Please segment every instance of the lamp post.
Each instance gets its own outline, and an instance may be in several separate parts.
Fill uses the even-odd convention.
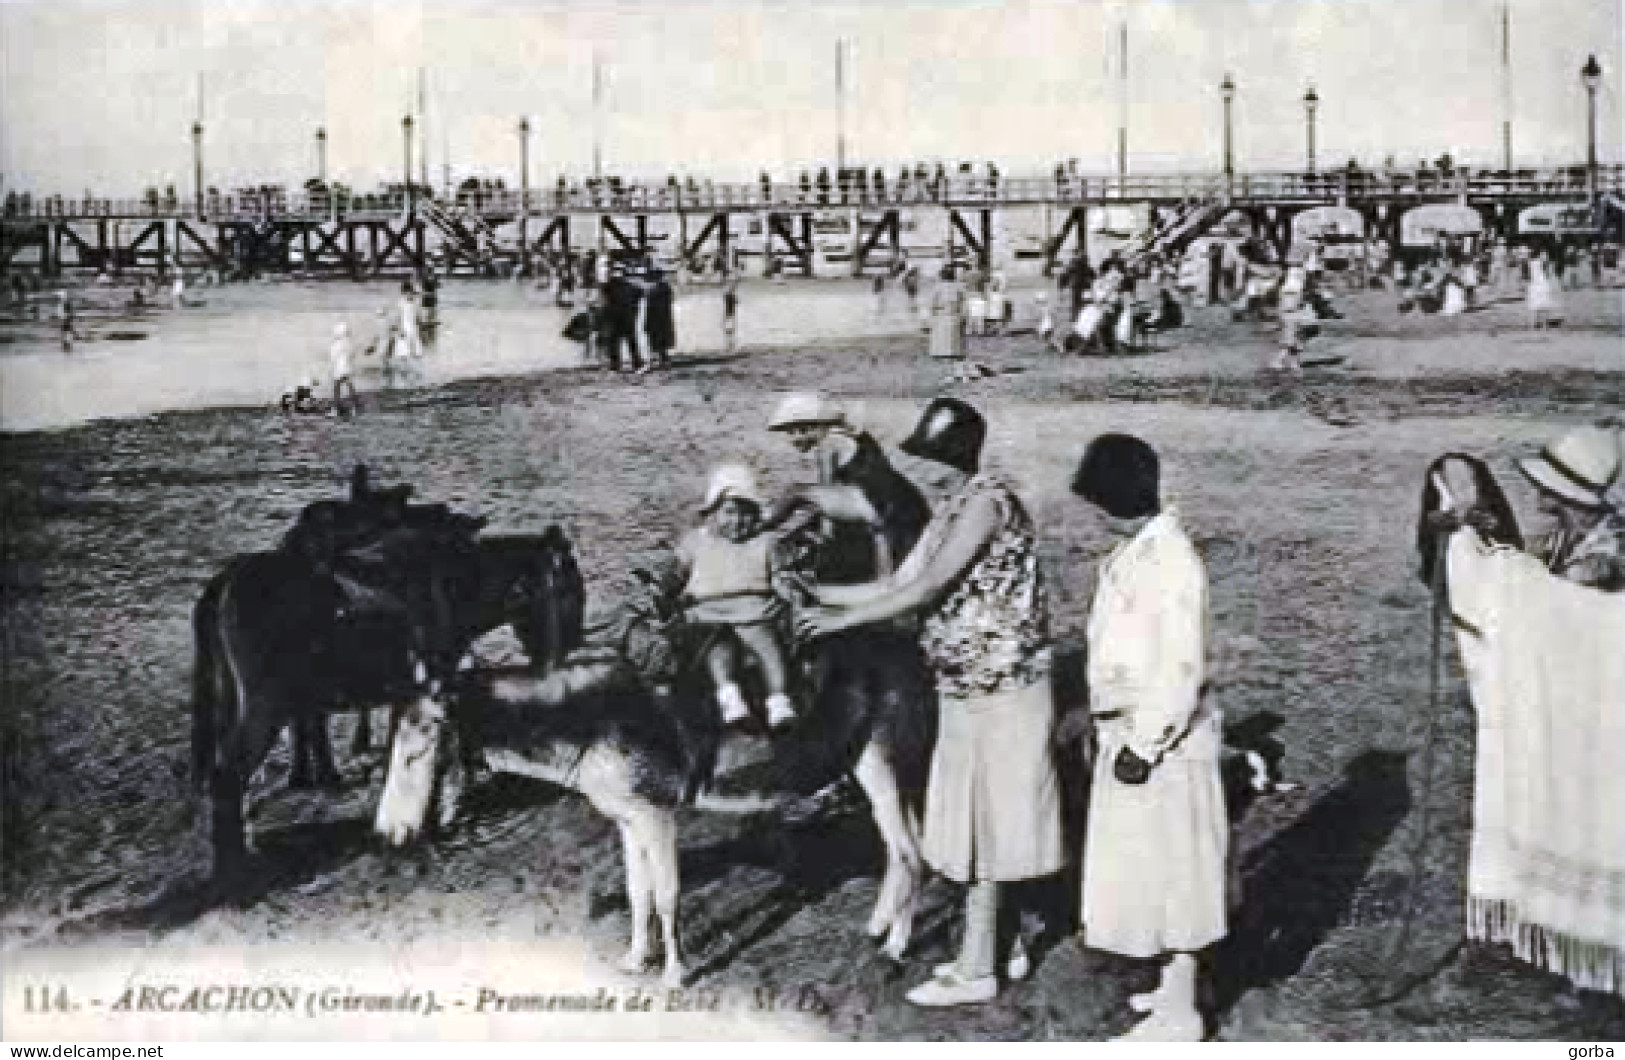
[[[318,181],[325,186],[327,178],[326,153],[327,135],[324,128],[319,127],[316,133],[318,170],[317,175]]]
[[[202,148],[203,126],[201,121],[194,121],[191,131],[194,149],[194,177],[195,205],[197,216],[202,219],[204,211],[204,184],[202,154]]]
[[[528,210],[528,139],[531,127],[528,118],[521,118],[518,127],[521,159],[520,176],[521,195],[520,200],[520,267],[522,275],[529,275],[529,247],[527,230]]]
[[[1320,100],[1314,88],[1310,86],[1303,97],[1306,119],[1306,156],[1307,174],[1314,175],[1316,171],[1315,129],[1316,115]]]
[[[1220,92],[1223,103],[1224,118],[1223,135],[1223,162],[1227,195],[1232,190],[1234,176],[1232,129],[1232,105],[1237,89],[1231,74],[1227,72],[1220,85]]]
[[[1589,56],[1587,61],[1580,73],[1588,95],[1588,128],[1587,169],[1588,191],[1594,201],[1597,192],[1596,117],[1596,97],[1602,73],[1594,54]]]
[[[411,179],[412,139],[413,117],[409,114],[402,118],[404,152],[403,163],[403,175],[405,190],[405,198],[408,211],[410,213],[414,205]]]

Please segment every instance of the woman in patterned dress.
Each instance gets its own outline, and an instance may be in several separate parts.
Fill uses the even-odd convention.
[[[1016,494],[1000,480],[978,472],[986,424],[976,409],[954,398],[933,401],[901,449],[930,463],[948,499],[941,503],[907,560],[893,577],[867,585],[820,588],[820,607],[806,610],[796,623],[802,636],[815,637],[909,616],[922,619],[921,643],[939,693],[940,729],[926,796],[923,854],[932,867],[956,882],[968,884],[964,936],[958,958],[907,995],[915,1005],[938,1006],[985,1002],[997,995],[996,961],[999,884],[1044,876],[1060,870],[1063,860],[1058,784],[1050,753],[1053,704],[1050,682],[1049,606],[1037,559],[1035,527]],[[1014,953],[1008,965],[1012,979],[1021,977],[1026,958]]]

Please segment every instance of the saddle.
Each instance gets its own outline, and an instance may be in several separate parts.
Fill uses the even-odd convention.
[[[454,512],[445,504],[409,504],[414,489],[409,483],[374,490],[366,465],[358,465],[352,475],[350,499],[317,501],[306,506],[281,542],[281,550],[301,556],[331,578],[339,593],[338,618],[353,620],[402,617],[408,613],[408,588],[413,577],[425,571],[427,558],[439,553],[472,553],[478,546],[478,536],[487,520]]]

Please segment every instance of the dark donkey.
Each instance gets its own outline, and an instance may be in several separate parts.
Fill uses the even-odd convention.
[[[243,795],[284,727],[293,724],[294,776],[306,780],[312,768],[325,780],[336,774],[326,727],[328,713],[402,703],[448,680],[475,637],[509,623],[535,660],[554,666],[580,641],[585,590],[568,541],[562,532],[474,539],[478,524],[458,523],[433,505],[345,540],[346,509],[341,501],[311,505],[280,550],[235,557],[210,581],[194,610],[193,780],[196,790],[209,794],[215,877],[230,880],[246,863]]]

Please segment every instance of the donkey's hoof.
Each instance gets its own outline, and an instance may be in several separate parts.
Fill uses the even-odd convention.
[[[640,973],[644,971],[648,961],[648,954],[646,950],[640,949],[631,949],[622,957],[617,966],[620,971],[627,973]]]
[[[681,989],[685,984],[687,971],[680,965],[667,966],[662,975],[662,986],[673,989]]]

